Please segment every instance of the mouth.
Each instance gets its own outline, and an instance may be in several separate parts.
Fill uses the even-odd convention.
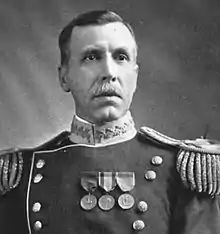
[[[108,92],[103,92],[98,94],[93,97],[96,98],[104,98],[107,97],[105,98],[112,97],[116,97],[121,98],[121,97],[118,93],[111,91],[106,91]]]

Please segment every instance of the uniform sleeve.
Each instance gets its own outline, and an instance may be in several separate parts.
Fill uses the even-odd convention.
[[[20,226],[24,224],[22,222],[20,219],[23,215],[24,212],[19,211],[22,210],[23,202],[18,193],[18,191],[16,188],[20,184],[23,171],[23,159],[22,152],[18,149],[9,149],[0,151],[0,233],[5,234],[13,234],[20,230]]]
[[[178,198],[178,202],[175,208],[172,219],[171,230],[172,234],[178,233],[179,234],[220,234],[220,218],[219,201],[219,197],[214,197],[212,198],[204,194],[200,194],[190,191],[182,190]]]
[[[173,233],[190,234],[220,234],[220,208],[219,210],[220,201],[220,145],[217,141],[213,142],[209,140],[199,139],[194,141],[188,140],[181,144],[179,153],[177,157],[177,162],[176,166],[180,176],[183,186],[180,192],[177,205],[173,217]]]

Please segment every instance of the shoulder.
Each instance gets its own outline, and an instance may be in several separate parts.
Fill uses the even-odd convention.
[[[220,194],[220,142],[215,141],[207,139],[197,139],[193,140],[183,140],[179,146],[180,150],[177,156],[176,168],[179,173],[184,185],[197,192],[207,194],[211,196],[215,196]]]
[[[22,178],[24,167],[25,161],[29,160],[28,159],[27,157],[34,152],[44,150],[55,149],[61,147],[65,145],[70,144],[69,137],[69,132],[66,131],[61,133],[45,143],[37,147],[33,148],[13,148],[2,150],[0,150],[0,196],[3,195],[18,186]]]
[[[0,195],[2,195],[14,188],[17,187],[20,181],[22,175],[23,167],[23,158],[21,150],[17,148],[10,148],[12,149],[1,150],[0,153]]]
[[[206,139],[184,140],[180,140],[172,138],[161,133],[157,131],[147,127],[142,127],[139,132],[143,137],[161,146],[171,147],[176,150],[176,169],[180,176],[182,183],[189,189],[201,193],[207,194],[211,196],[215,196],[220,194],[220,142],[215,140]]]
[[[153,143],[159,147],[172,147],[173,149],[177,149],[178,143],[179,145],[180,140],[175,139],[168,136],[160,132],[148,127],[144,126],[145,127],[141,127],[138,133],[145,139]]]
[[[30,149],[33,151],[50,150],[56,149],[69,144],[72,144],[72,141],[71,143],[69,139],[70,133],[71,132],[65,131],[57,135],[51,139],[44,143],[40,145],[35,148]]]

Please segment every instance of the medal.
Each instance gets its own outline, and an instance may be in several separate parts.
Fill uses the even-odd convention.
[[[135,173],[133,172],[117,172],[116,175],[116,180],[118,185],[123,192],[131,191],[134,188],[135,184]]]
[[[99,186],[104,189],[107,193],[111,191],[116,187],[116,183],[115,174],[114,172],[99,172]],[[99,206],[102,210],[107,210],[105,211],[112,209],[115,204],[115,200],[111,195],[107,194],[100,197],[98,202]]]
[[[104,195],[100,197],[98,202],[99,206],[102,210],[109,210],[113,208],[115,204],[115,200],[112,196],[107,194],[108,195]]]
[[[97,172],[82,172],[81,175],[81,185],[84,189],[85,190],[89,192],[89,193],[95,191],[97,187]]]
[[[99,182],[99,186],[105,190],[106,192],[110,192],[110,191],[114,190],[114,189],[116,185],[115,173],[113,172],[99,172],[99,176],[98,180]]]
[[[97,200],[96,197],[90,194],[87,194],[89,195],[85,195],[81,200],[80,203],[81,207],[85,210],[89,210],[93,209],[96,205],[97,204]]]
[[[133,196],[129,194],[122,194],[118,199],[118,203],[121,208],[124,209],[130,209],[132,206],[133,208],[134,202],[135,204]]]
[[[83,196],[85,197],[81,198],[80,203],[81,207],[85,210],[90,210],[94,208],[96,206],[97,202],[97,198],[93,195],[91,193],[95,191],[97,187],[98,182],[97,181],[97,173],[95,172],[82,172],[81,175],[81,185],[84,190],[85,190],[90,194]]]

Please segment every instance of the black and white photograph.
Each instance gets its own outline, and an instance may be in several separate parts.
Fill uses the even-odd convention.
[[[220,234],[220,0],[215,0],[83,0],[79,1],[69,0],[0,0],[0,234]]]

